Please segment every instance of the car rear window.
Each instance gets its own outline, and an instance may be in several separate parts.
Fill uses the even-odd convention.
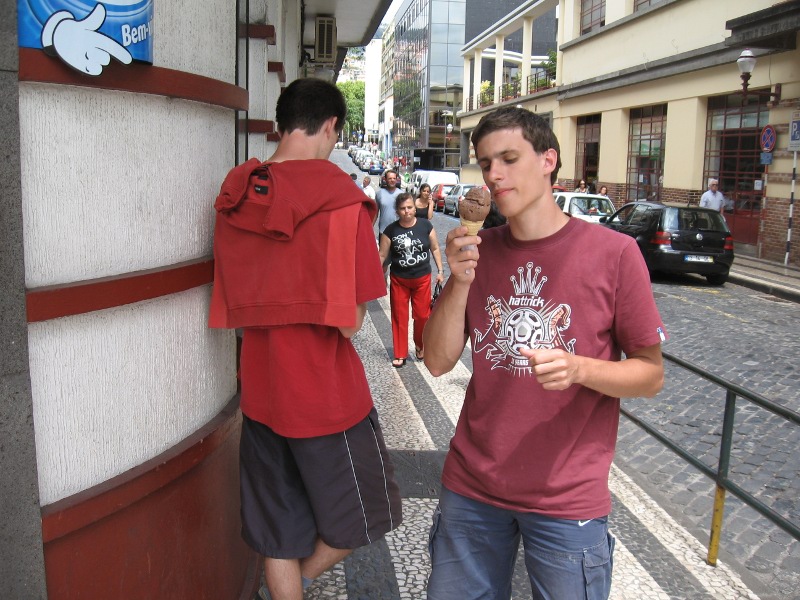
[[[657,212],[645,205],[640,206],[635,206],[627,222],[628,225],[633,225],[645,227],[652,225],[653,215],[657,215]]]
[[[715,211],[708,211],[691,208],[683,208],[675,210],[670,210],[665,214],[663,227],[666,229],[679,230],[718,231],[728,231],[727,226],[724,219],[721,214]]]

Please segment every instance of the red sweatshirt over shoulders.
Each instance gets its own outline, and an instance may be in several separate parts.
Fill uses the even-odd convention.
[[[241,412],[286,437],[314,437],[340,432],[358,423],[369,413],[373,405],[363,366],[350,340],[341,335],[338,327],[354,325],[356,306],[385,295],[386,289],[372,227],[374,204],[355,187],[349,177],[329,161],[294,161],[270,164],[267,180],[258,162],[247,176],[249,186],[272,186],[263,202],[252,202],[245,214],[226,214],[221,209],[233,205],[236,213],[235,196],[240,193],[233,182],[217,201],[218,215],[215,236],[215,282],[210,321],[210,326],[245,327],[241,357]]]
[[[355,242],[361,207],[366,207],[371,218],[376,209],[374,204],[354,186],[351,179],[337,166],[326,160],[299,160],[268,164],[252,159],[228,173],[215,204],[217,212],[214,243],[215,275],[208,326],[227,328],[308,323],[346,327],[354,325],[356,301],[355,294]]]

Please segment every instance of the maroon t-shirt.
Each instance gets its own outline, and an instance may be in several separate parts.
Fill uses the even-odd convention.
[[[342,336],[338,328],[306,324],[245,329],[241,354],[241,410],[248,417],[266,425],[281,436],[297,438],[315,437],[343,431],[361,421],[372,409],[373,403],[362,363],[350,340]],[[365,207],[360,211],[356,248],[356,302],[360,304],[384,296],[386,289],[371,222]],[[297,268],[302,269],[303,251],[299,247]]]
[[[456,493],[496,506],[513,510],[537,512],[557,518],[588,519],[609,514],[611,507],[607,480],[617,438],[619,401],[576,384],[563,391],[546,391],[538,384],[519,348],[561,348],[573,354],[618,361],[622,352],[630,352],[660,343],[666,335],[654,301],[646,266],[634,240],[595,224],[572,219],[559,232],[545,239],[528,242],[514,241],[507,226],[483,230],[479,264],[468,297],[466,324],[472,345],[473,373],[444,469],[443,484]]]

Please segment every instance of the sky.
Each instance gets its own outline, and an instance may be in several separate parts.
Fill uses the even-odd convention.
[[[404,0],[393,0],[386,14],[383,19],[382,23],[387,23],[391,21],[395,14],[402,4]]]

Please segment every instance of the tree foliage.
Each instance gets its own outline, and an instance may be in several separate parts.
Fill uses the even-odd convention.
[[[365,85],[363,81],[349,81],[337,84],[345,99],[347,107],[347,114],[345,126],[346,132],[359,131],[364,129]]]
[[[555,78],[556,74],[557,64],[557,51],[550,49],[547,53],[548,60],[543,63],[542,66],[546,73],[551,79]]]

